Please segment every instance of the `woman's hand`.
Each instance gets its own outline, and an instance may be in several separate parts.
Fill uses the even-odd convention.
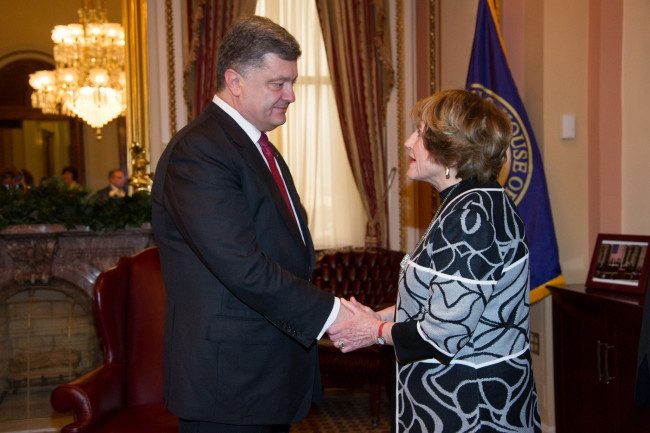
[[[353,297],[351,297],[349,301],[352,305],[354,305],[359,308],[363,309],[366,312],[373,315],[379,320],[381,320],[381,319],[380,315],[376,312],[375,312],[369,307],[361,303]]]

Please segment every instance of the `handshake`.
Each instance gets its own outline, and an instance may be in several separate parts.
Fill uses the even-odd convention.
[[[390,335],[390,331],[393,325],[392,321],[394,316],[394,306],[375,312],[370,308],[362,304],[353,297],[350,300],[340,299],[341,305],[337,318],[327,331],[329,337],[336,347],[344,353],[350,352],[361,348],[380,343],[378,337],[382,336],[383,344],[392,344],[392,339]]]

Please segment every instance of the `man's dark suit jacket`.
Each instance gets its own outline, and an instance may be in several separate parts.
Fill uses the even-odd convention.
[[[297,422],[306,416],[312,401],[321,399],[320,378],[315,340],[333,308],[334,296],[308,283],[314,263],[314,250],[297,192],[286,164],[276,152],[283,175],[303,229],[304,241],[263,158],[252,141],[230,116],[212,102],[207,109],[174,137],[165,150],[157,166],[152,193],[154,236],[159,249],[166,292],[165,348],[164,352],[165,398],[169,409],[180,418],[232,424],[285,424]]]

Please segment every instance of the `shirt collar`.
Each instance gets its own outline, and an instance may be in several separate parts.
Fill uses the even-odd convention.
[[[260,138],[262,133],[252,124],[243,117],[235,108],[230,105],[225,101],[216,95],[213,97],[213,102],[228,114],[244,131],[254,143],[258,142]]]

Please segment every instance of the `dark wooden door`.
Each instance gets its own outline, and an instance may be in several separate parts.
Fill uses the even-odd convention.
[[[600,312],[591,305],[554,296],[553,301],[554,350],[554,364],[556,380],[555,385],[555,394],[557,429],[558,433],[587,431],[592,432],[609,431],[606,422],[609,417],[594,416],[594,414],[604,414],[610,410],[606,386],[603,380],[603,367],[600,357],[602,346],[607,340],[607,328]]]
[[[593,433],[623,433],[650,432],[650,408],[637,408],[633,399],[637,357],[643,309],[643,296],[586,290],[582,285],[565,288],[552,288],[553,302],[553,321],[556,429],[558,433],[588,432]]]

